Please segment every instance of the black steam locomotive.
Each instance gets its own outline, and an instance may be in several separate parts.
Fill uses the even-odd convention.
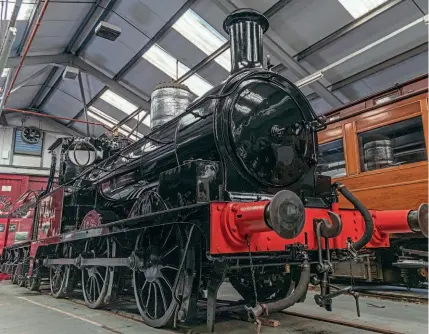
[[[196,319],[201,308],[205,309],[209,328],[213,330],[218,289],[226,277],[243,298],[250,318],[256,319],[266,311],[278,311],[304,300],[310,280],[322,290],[315,298],[316,302],[330,311],[333,297],[342,293],[353,293],[350,288],[331,293],[329,279],[332,270],[331,261],[350,259],[362,246],[386,247],[389,237],[382,233],[383,221],[381,217],[374,228],[374,219],[358,200],[340,184],[332,186],[330,178],[315,173],[318,146],[316,132],[324,126],[298,88],[285,78],[263,67],[262,37],[268,26],[267,18],[255,11],[246,9],[233,12],[224,22],[224,28],[231,38],[232,72],[224,82],[196,100],[186,86],[170,83],[158,85],[152,95],[151,115],[152,131],[138,142],[126,145],[115,139],[71,138],[61,139],[59,185],[39,196],[32,241],[19,247],[28,247],[27,257],[20,256],[3,263],[2,270],[25,278],[30,289],[37,290],[41,279],[49,278],[52,295],[57,298],[66,296],[80,283],[87,307],[98,308],[113,302],[118,295],[134,292],[137,306],[145,323],[154,327]],[[338,190],[358,208],[341,213],[336,204]],[[417,231],[424,222],[412,215],[404,223],[408,231]],[[18,254],[15,247],[4,252]]]

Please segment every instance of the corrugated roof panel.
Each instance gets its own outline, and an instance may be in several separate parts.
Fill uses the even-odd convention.
[[[150,39],[141,31],[136,28],[139,28],[131,25],[122,18],[117,15],[117,14],[112,12],[107,18],[107,22],[108,22],[121,28],[121,33],[118,38],[114,41],[109,43],[114,43],[117,41],[119,41],[135,52],[137,53]],[[96,38],[101,38],[99,37],[93,37]]]
[[[160,17],[167,21],[185,4],[186,0],[173,0],[175,1],[167,0],[138,0],[142,3],[155,13]]]
[[[104,86],[102,83],[93,77],[85,73],[81,73],[82,77],[82,81],[85,93],[86,101],[90,101]],[[72,96],[80,100],[81,100],[81,94],[79,85],[78,80],[62,80],[59,86],[59,89]]]
[[[8,99],[5,107],[21,109],[23,108],[27,108],[31,102],[34,96],[37,92],[39,90],[40,86],[36,85],[37,86],[31,86],[23,87],[19,90],[14,93],[11,94]]]
[[[151,38],[162,28],[166,21],[141,2],[137,0],[122,0],[115,6],[115,10],[119,15],[123,16],[146,35]],[[175,6],[170,3],[165,5],[165,10],[168,11],[167,6]]]
[[[257,10],[261,12],[262,13],[269,9],[272,6],[278,2],[278,0],[243,0],[243,4],[244,3],[246,8],[252,8]]]
[[[84,60],[89,62],[109,76],[112,77],[135,55],[135,52],[117,40],[113,42],[100,38],[94,38],[89,42],[87,47],[81,55]]]
[[[270,28],[274,31],[293,49],[298,52],[313,44],[334,32],[343,26],[353,21],[353,19],[341,5],[339,5],[338,0],[326,0],[322,1],[314,0],[308,0],[304,1],[292,1],[269,20]]]
[[[83,108],[83,104],[81,100],[66,93],[61,90],[57,89],[52,95],[44,107],[44,110],[49,113],[54,115],[72,118],[76,115],[77,112]]]
[[[401,2],[400,4],[381,14],[376,18],[367,22],[321,50],[309,56],[305,59],[308,63],[318,69],[320,69],[340,59],[349,55],[358,50],[403,27],[421,17],[421,13],[414,5],[407,2]],[[420,24],[394,37],[363,54],[358,56],[331,70],[327,71],[324,75],[330,82],[336,82],[356,72],[369,67],[415,46],[427,41],[427,26]]]

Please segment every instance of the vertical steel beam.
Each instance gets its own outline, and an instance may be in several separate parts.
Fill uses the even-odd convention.
[[[84,113],[85,119],[85,121],[88,122],[88,115],[87,107],[84,89],[83,88],[83,84],[81,74],[81,73],[79,70],[78,77],[78,82],[80,90]],[[90,132],[89,125],[87,122],[86,124],[87,128],[87,133],[88,137],[90,136]]]

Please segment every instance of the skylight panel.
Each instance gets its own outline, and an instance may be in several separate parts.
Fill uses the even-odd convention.
[[[88,112],[88,116],[89,116],[103,124],[107,127],[111,129],[118,123],[118,120],[110,116],[98,109],[94,107],[90,106]],[[137,140],[144,137],[144,135],[138,132],[134,131],[132,135],[130,136],[129,137],[130,132],[131,134],[132,128],[124,124],[125,125],[121,125],[118,129],[119,133],[136,141]]]
[[[179,77],[187,73],[190,69],[185,65],[180,62],[175,58],[169,54],[158,45],[154,44],[142,57],[172,78],[177,80],[177,73]],[[194,74],[183,83],[188,86],[190,90],[199,96],[203,94],[213,87],[212,85],[198,75]]]
[[[113,126],[115,125],[108,121],[94,113],[90,111],[88,111],[88,116],[89,116],[94,119],[103,124],[107,127],[109,128],[113,128]]]
[[[2,78],[5,77],[9,74],[10,70],[10,68],[4,68],[2,73],[1,76]]]
[[[18,13],[17,20],[28,20],[30,16],[35,4],[26,2],[23,1],[23,2],[20,9]],[[10,20],[12,15],[13,10],[16,2],[15,0],[9,0],[7,10],[6,16],[6,20]]]
[[[227,39],[223,36],[215,29],[193,11],[194,10],[189,9],[177,20],[173,26],[174,29],[196,46],[207,55],[211,54],[225,43],[227,42]],[[230,71],[230,53],[223,54],[214,60],[228,71]]]
[[[100,98],[106,102],[112,105],[118,109],[129,115],[137,109],[137,106],[128,101],[117,94],[110,90],[108,90],[102,94]]]
[[[338,0],[345,9],[356,19],[362,16],[377,7],[386,2],[388,0]]]
[[[111,128],[112,127],[118,123],[118,120],[108,115],[102,111],[90,105],[88,113],[90,112],[105,120],[111,124],[112,124]]]
[[[134,118],[138,121],[140,121],[144,116],[145,118],[145,116],[147,112],[143,110]],[[143,121],[142,123],[149,127],[150,127],[150,113]]]

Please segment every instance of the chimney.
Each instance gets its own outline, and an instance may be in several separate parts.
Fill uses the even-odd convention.
[[[229,15],[225,20],[223,25],[225,32],[229,34],[230,38],[231,60],[231,74],[235,73],[245,68],[263,68],[263,51],[262,36],[267,30],[269,26],[267,18],[257,11],[252,9],[245,8],[236,10]]]

